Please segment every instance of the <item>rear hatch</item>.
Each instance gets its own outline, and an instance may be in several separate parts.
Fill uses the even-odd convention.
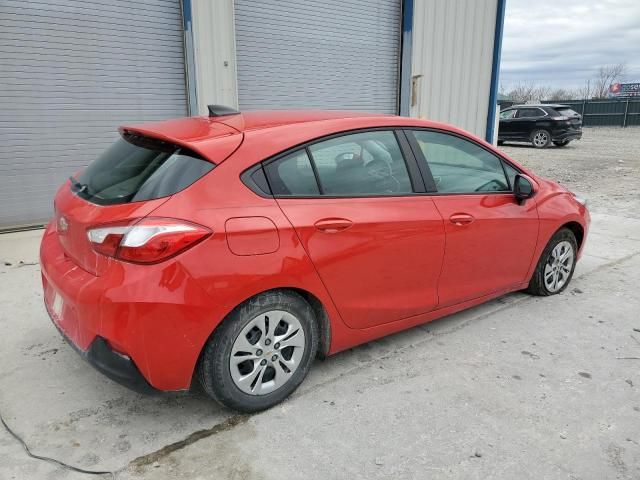
[[[561,115],[567,117],[571,128],[575,130],[581,130],[582,124],[582,116],[571,108],[567,106],[558,107],[554,109]]]
[[[173,195],[187,188],[215,168],[215,164],[201,152],[212,148],[211,137],[207,138],[206,149],[199,148],[198,143],[185,142],[178,139],[169,139],[164,135],[153,136],[152,123],[143,129],[129,128],[121,131],[121,137],[110,147],[87,167],[67,181],[59,190],[55,199],[55,225],[59,240],[67,256],[83,269],[95,275],[103,274],[111,259],[94,251],[88,237],[88,230],[105,224],[140,219],[149,215]],[[225,131],[226,139],[219,145],[226,152],[216,151],[216,159],[225,157],[232,153],[241,141],[242,135]],[[230,134],[239,138],[229,141]]]

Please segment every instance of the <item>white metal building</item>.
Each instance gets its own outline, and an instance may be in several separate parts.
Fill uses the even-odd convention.
[[[70,175],[87,164],[117,136],[117,125],[206,113],[207,104],[224,104],[244,110],[274,108],[309,108],[346,109],[411,115],[452,123],[485,138],[493,139],[500,45],[505,0],[1,0],[0,15],[0,229],[42,223],[51,215],[54,190]]]

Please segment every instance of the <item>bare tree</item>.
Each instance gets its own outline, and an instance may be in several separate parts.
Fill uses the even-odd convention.
[[[552,90],[551,86],[545,85],[538,85],[534,90],[534,97],[532,100],[540,101],[544,100],[548,100],[551,94]]]
[[[552,90],[546,99],[553,101],[570,100],[575,97],[575,92],[565,89],[561,88],[557,88]]]
[[[627,66],[623,61],[622,63],[600,66],[591,79],[587,79],[582,86],[575,89],[554,88],[548,85],[538,85],[531,81],[520,82],[507,88],[504,84],[500,84],[500,93],[517,103],[524,103],[538,101],[549,100],[553,101],[578,99],[583,100],[606,98],[611,84],[617,81],[622,81],[627,71]]]
[[[620,63],[618,64],[601,66],[595,76],[595,80],[593,88],[593,98],[606,98],[610,84],[624,77],[626,70],[626,63]]]
[[[547,100],[553,89],[547,85],[538,85],[532,82],[519,82],[512,87],[506,94],[508,98],[518,103],[523,103]]]
[[[593,89],[592,87],[591,80],[587,79],[589,80],[586,80],[583,86],[578,88],[576,92],[576,99],[581,99],[586,100],[591,98],[593,93]]]

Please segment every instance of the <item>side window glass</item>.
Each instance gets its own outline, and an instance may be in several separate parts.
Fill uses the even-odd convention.
[[[273,194],[277,196],[316,196],[320,193],[310,161],[305,150],[300,150],[267,164],[265,168],[270,186]]]
[[[507,175],[509,181],[509,185],[511,190],[513,189],[514,182],[515,180],[515,176],[521,172],[517,170],[507,162],[503,161],[504,168]]]
[[[518,110],[518,118],[527,118],[538,117],[543,115],[543,113],[540,109],[534,108],[524,108]]]
[[[516,110],[505,110],[507,111],[502,111],[500,114],[500,119],[504,120],[513,118],[515,116]]]
[[[369,195],[389,195],[409,193],[413,191],[405,162],[394,133],[390,131],[373,131],[346,135],[313,144],[308,148],[314,162],[323,194],[328,195],[348,195],[352,196]]]
[[[426,162],[433,176],[438,192],[445,193],[469,193],[503,191],[509,191],[509,185],[505,176],[501,161],[498,157],[477,145],[471,142],[456,136],[437,132],[415,130],[410,132],[414,135],[422,154],[417,161]]]

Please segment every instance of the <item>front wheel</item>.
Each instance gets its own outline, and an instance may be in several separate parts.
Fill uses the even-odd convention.
[[[577,244],[575,236],[572,231],[566,228],[562,228],[553,235],[542,253],[526,292],[536,295],[545,296],[557,294],[566,289],[572,278],[575,269],[577,254]]]
[[[215,331],[206,344],[199,365],[199,378],[205,392],[224,406],[243,412],[250,413],[270,408],[285,399],[302,383],[307,374],[318,348],[318,329],[313,311],[308,303],[299,295],[293,292],[271,291],[258,295],[234,309]]]
[[[531,138],[532,145],[536,148],[546,148],[551,142],[551,137],[550,133],[546,130],[542,129],[532,131]]]
[[[569,144],[570,140],[564,140],[560,141],[555,141],[553,142],[555,146],[559,147],[563,147]]]

